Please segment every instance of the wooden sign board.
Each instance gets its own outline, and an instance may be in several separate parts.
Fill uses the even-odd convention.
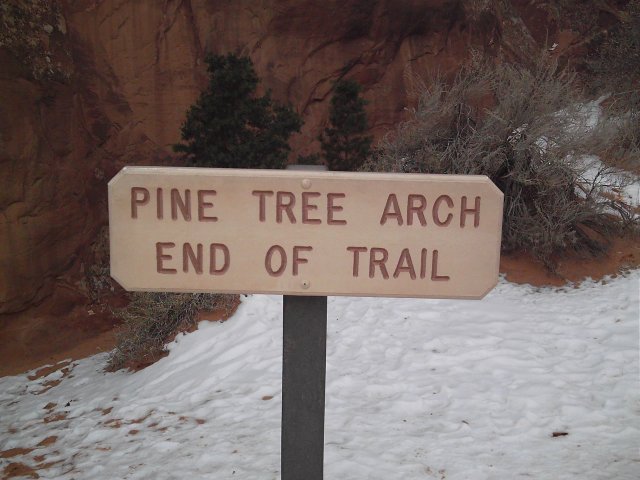
[[[126,167],[109,182],[109,209],[111,256],[111,274],[126,290],[151,291],[373,296],[480,299],[498,283],[503,195],[486,176],[437,175],[149,167]]]

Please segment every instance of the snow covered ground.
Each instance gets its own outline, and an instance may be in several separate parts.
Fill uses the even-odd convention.
[[[640,475],[639,300],[640,270],[602,283],[586,282],[578,288],[542,289],[503,282],[483,301],[419,300],[372,298],[329,298],[325,467],[326,479],[639,479]],[[178,338],[170,347],[172,354],[141,372],[104,373],[105,354],[74,362],[44,378],[30,381],[26,375],[0,378],[0,471],[10,472],[20,464],[39,469],[40,478],[81,479],[279,479],[282,319],[282,297],[257,295],[245,298],[236,315],[224,324],[203,322],[198,331]],[[55,379],[61,382],[46,391]]]

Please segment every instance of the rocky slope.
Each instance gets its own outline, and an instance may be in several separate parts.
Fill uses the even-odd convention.
[[[207,82],[203,62],[206,52],[234,52],[250,54],[263,83],[279,101],[291,102],[306,120],[302,132],[293,139],[294,154],[307,154],[317,150],[316,137],[325,124],[332,83],[343,76],[363,83],[372,132],[378,139],[401,119],[411,104],[417,78],[439,71],[450,75],[470,54],[472,48],[502,58],[526,61],[542,48],[557,43],[554,53],[570,56],[580,49],[586,33],[568,30],[556,3],[539,1],[366,0],[333,1],[321,0],[232,0],[213,2],[202,0],[69,0],[62,2],[49,24],[39,17],[30,25],[44,65],[56,65],[58,75],[35,75],[34,58],[7,41],[0,43],[0,218],[0,315],[23,311],[53,294],[71,305],[88,296],[87,273],[96,260],[97,238],[106,221],[106,183],[123,165],[170,163],[170,144],[177,142],[185,111]],[[615,21],[615,9],[606,2],[591,2],[600,23]]]

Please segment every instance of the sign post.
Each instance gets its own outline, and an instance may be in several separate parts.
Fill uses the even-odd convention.
[[[111,274],[126,290],[151,291],[284,294],[283,321],[282,480],[321,480],[323,476],[327,295],[481,299],[498,283],[503,195],[486,176],[354,173],[317,171],[307,168],[286,171],[150,167],[126,167],[109,182],[109,205]]]
[[[326,364],[327,296],[305,296],[283,295],[283,362],[282,385],[281,454],[281,480],[323,480]],[[325,166],[289,165],[286,170],[307,171],[327,171]]]
[[[281,480],[323,480],[326,355],[327,309],[327,296],[316,297],[285,295],[283,299],[283,355],[282,400],[281,455]]]

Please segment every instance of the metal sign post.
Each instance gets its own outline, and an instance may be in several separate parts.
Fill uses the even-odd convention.
[[[327,313],[327,295],[481,299],[498,282],[503,195],[485,176],[326,172],[318,166],[292,166],[294,171],[143,167],[125,167],[109,184],[111,275],[128,291],[259,293],[283,295],[283,346],[281,476],[282,480],[323,480]]]
[[[300,296],[284,295],[283,300],[283,355],[282,400],[281,455],[281,480],[323,480],[326,356],[327,296]]]
[[[323,480],[325,393],[326,365],[327,296],[303,296],[283,295],[283,355],[281,445],[281,480]],[[327,169],[322,166],[290,165],[287,170],[323,171]]]

